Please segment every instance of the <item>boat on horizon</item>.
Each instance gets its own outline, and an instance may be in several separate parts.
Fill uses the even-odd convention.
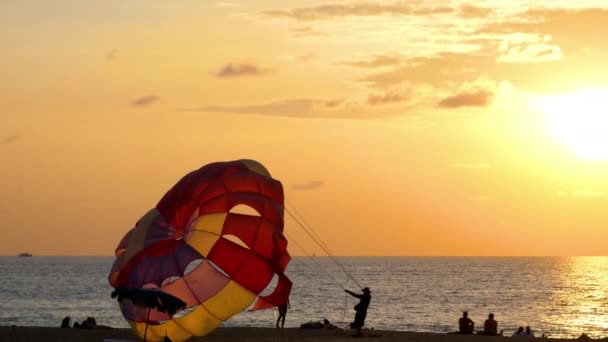
[[[21,253],[17,256],[20,257],[32,257],[33,255],[29,253],[25,252]]]

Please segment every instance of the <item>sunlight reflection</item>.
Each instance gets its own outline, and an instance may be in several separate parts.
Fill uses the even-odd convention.
[[[566,326],[579,327],[581,333],[596,337],[603,336],[608,328],[608,310],[606,306],[608,291],[608,257],[574,257],[563,263],[559,276],[561,282],[560,286],[556,287],[552,297],[554,308],[561,307],[568,307],[564,312],[570,313],[566,315],[554,316],[551,318]]]

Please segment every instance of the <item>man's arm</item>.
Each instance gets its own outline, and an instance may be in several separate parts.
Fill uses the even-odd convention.
[[[346,292],[355,297],[359,299],[360,299],[364,296],[363,295],[357,294],[350,291],[346,289],[345,288],[345,292]]]

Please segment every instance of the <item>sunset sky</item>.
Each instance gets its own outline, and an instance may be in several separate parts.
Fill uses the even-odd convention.
[[[186,173],[214,161],[247,158],[259,160],[284,186],[287,199],[298,209],[336,255],[608,255],[608,223],[608,8],[605,1],[308,1],[107,0],[103,1],[61,0],[53,1],[7,0],[0,7],[0,212],[1,224],[0,256],[27,251],[37,255],[111,255],[122,236]],[[286,236],[306,249],[289,244],[291,254],[322,253],[293,221],[286,217]]]

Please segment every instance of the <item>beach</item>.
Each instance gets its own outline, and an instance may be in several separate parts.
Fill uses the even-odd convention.
[[[335,342],[359,340],[375,340],[387,342],[398,341],[419,342],[497,342],[511,337],[447,334],[415,332],[385,331],[378,331],[376,336],[365,336],[357,338],[333,330],[288,328],[283,329],[269,328],[240,328],[233,327],[217,329],[209,335],[204,337],[194,338],[188,341],[225,342],[275,342],[280,341],[299,342],[318,341]],[[32,342],[36,341],[49,342],[73,342],[82,341],[101,342],[107,339],[130,341],[139,341],[130,329],[95,329],[91,330],[77,329],[67,329],[47,327],[38,327],[0,326],[0,342],[19,342],[23,341]],[[552,339],[548,338],[543,341],[573,341],[577,339]],[[516,338],[520,341],[529,340],[526,338]]]

